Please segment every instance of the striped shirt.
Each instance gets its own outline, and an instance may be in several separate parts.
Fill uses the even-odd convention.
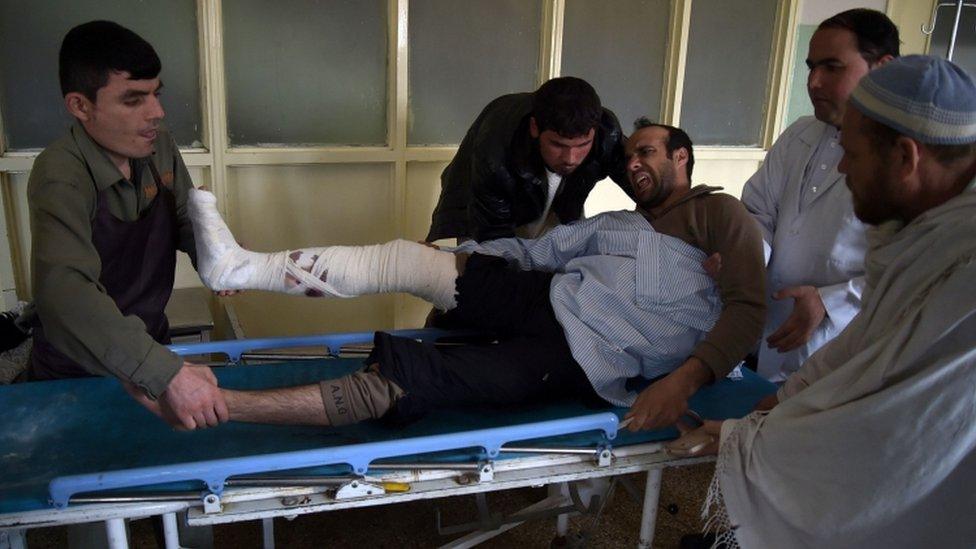
[[[656,232],[640,213],[620,211],[601,214],[592,218],[557,227],[538,239],[507,238],[479,243],[468,241],[453,250],[460,253],[478,253],[502,257],[526,270],[555,272],[550,289],[550,299],[557,319],[563,328],[572,353],[598,394],[613,405],[631,407],[638,393],[625,389],[626,380],[638,376],[650,379],[672,372],[689,357],[696,345],[713,327],[722,310],[721,298],[714,282],[701,267],[706,253],[676,238]]]

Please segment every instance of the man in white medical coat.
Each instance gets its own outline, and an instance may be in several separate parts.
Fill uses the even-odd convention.
[[[854,9],[837,14],[821,23],[811,39],[807,61],[809,72],[807,87],[816,117],[803,117],[790,126],[771,148],[760,170],[747,182],[741,199],[760,224],[767,247],[769,297],[767,319],[758,357],[758,373],[773,382],[782,382],[818,348],[841,332],[861,308],[867,228],[853,215],[851,195],[837,167],[843,152],[838,143],[846,101],[863,75],[899,55],[898,29],[882,12],[866,9]]]

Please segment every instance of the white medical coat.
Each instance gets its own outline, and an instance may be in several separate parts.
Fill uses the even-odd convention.
[[[746,183],[741,200],[761,225],[765,243],[769,246],[767,270],[769,290],[767,320],[759,352],[759,374],[773,382],[782,382],[822,345],[840,333],[860,310],[863,282],[867,227],[854,216],[851,194],[836,166],[829,166],[826,178],[804,190],[806,168],[820,145],[828,147],[835,132],[830,126],[811,117],[803,117],[787,128],[770,150],[761,168]],[[783,288],[810,284],[818,288],[827,315],[808,343],[788,353],[780,353],[767,345],[766,338],[782,325],[793,310],[794,299],[772,300],[772,294]]]

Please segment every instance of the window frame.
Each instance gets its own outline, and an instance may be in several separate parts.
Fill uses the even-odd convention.
[[[326,164],[351,163],[391,165],[396,232],[402,236],[408,224],[406,199],[408,170],[411,163],[449,162],[457,150],[456,146],[407,145],[409,60],[408,26],[409,0],[388,0],[387,146],[326,145],[320,146],[278,147],[229,146],[227,131],[226,82],[224,69],[222,0],[197,0],[197,10],[202,124],[200,148],[180,148],[187,167],[204,170],[224,214],[233,227],[235,212],[226,210],[228,194],[228,172],[233,168],[262,165]],[[786,110],[799,0],[782,0],[778,5],[773,34],[771,64],[768,79],[771,89],[765,105],[760,147],[711,146],[695,148],[698,160],[731,160],[760,161],[778,134]],[[39,151],[7,151],[3,130],[3,115],[0,111],[0,197],[5,205],[0,210],[0,220],[6,228],[6,238],[0,239],[0,285],[7,308],[24,295],[28,258],[19,243],[16,215],[11,205],[14,198],[10,174],[29,172]],[[681,109],[691,10],[694,0],[670,0],[669,35],[665,62],[660,117],[666,124],[680,125]],[[560,74],[565,8],[567,0],[543,0],[538,84]]]

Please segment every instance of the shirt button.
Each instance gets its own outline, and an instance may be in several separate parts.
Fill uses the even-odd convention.
[[[821,170],[825,170],[827,169],[827,165],[825,164],[821,164],[820,167]]]
[[[830,148],[836,148],[837,144],[837,143],[832,141],[831,143],[830,141]]]
[[[816,193],[818,191],[818,187],[817,186],[813,186],[811,190],[812,190],[813,193]]]

